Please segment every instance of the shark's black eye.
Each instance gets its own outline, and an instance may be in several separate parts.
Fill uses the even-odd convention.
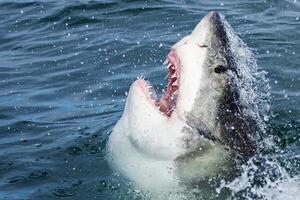
[[[227,70],[227,68],[221,65],[218,65],[215,69],[214,67],[214,72],[220,74],[221,73],[225,73]]]

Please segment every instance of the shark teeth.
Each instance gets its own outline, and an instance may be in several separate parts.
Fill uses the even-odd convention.
[[[171,79],[176,78],[177,78],[177,77],[176,73],[175,73],[171,75]]]
[[[170,117],[173,111],[175,110],[176,106],[177,99],[179,95],[180,71],[180,62],[174,50],[171,50],[163,64],[167,66],[166,67],[168,71],[168,73],[166,77],[168,79],[168,83],[166,88],[162,90],[163,94],[163,95],[157,102],[157,106],[160,111]]]
[[[169,63],[169,59],[167,57],[166,60],[162,63],[165,65],[167,65]]]
[[[172,79],[177,78],[177,77],[176,73],[171,73],[169,72],[165,78],[166,79],[167,78],[171,78]]]
[[[137,76],[138,81],[139,80],[143,80],[142,79],[144,80],[145,79],[144,75],[140,75],[142,76]]]
[[[166,79],[170,77],[171,75],[170,71],[165,78]]]
[[[172,85],[173,86],[177,86],[178,88],[178,80],[177,80],[173,82]]]

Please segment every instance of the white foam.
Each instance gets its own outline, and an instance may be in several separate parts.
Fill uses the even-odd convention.
[[[254,196],[262,199],[275,200],[279,200],[283,199],[288,200],[293,200],[300,195],[300,175],[294,177],[290,176],[288,172],[276,161],[272,161],[268,159],[262,162],[262,165],[259,166],[255,164],[258,158],[252,158],[247,164],[242,166],[242,171],[241,175],[236,178],[232,181],[226,183],[224,182],[215,190],[219,193],[222,189],[227,188],[232,192],[231,199],[238,199],[241,197],[238,195],[242,195],[244,199],[253,199]],[[257,184],[258,181],[262,182],[264,184]]]

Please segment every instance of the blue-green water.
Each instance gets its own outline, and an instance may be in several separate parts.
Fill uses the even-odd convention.
[[[133,194],[126,183],[119,181],[119,177],[111,171],[105,159],[105,148],[108,137],[114,125],[121,116],[126,98],[125,93],[137,76],[144,74],[160,91],[165,83],[166,72],[162,65],[171,45],[190,32],[203,16],[213,9],[222,13],[244,42],[253,50],[260,70],[265,70],[270,86],[270,106],[273,113],[266,117],[266,140],[273,140],[268,150],[261,156],[260,160],[267,160],[257,168],[251,162],[244,166],[244,171],[231,182],[223,183],[214,189],[229,188],[229,198],[237,198],[296,199],[300,194],[300,89],[299,51],[300,39],[300,2],[296,0],[236,1],[183,1],[168,0],[160,1],[115,0],[107,1],[10,1],[5,0],[0,2],[0,169],[0,199],[7,200],[18,199],[127,199],[142,198],[137,194]],[[224,198],[212,195],[212,199]],[[195,196],[201,198],[201,191]]]

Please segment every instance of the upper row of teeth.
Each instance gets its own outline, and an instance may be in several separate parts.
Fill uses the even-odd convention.
[[[167,65],[167,69],[171,69],[175,70],[176,69],[175,65],[174,65],[170,62],[169,58],[166,58],[166,59],[163,64],[166,65]],[[177,73],[176,72],[172,74],[171,79],[176,78],[177,78]],[[173,86],[178,86],[178,80],[177,80],[173,82],[172,85]]]
[[[174,65],[170,63],[167,67],[167,69],[171,69],[175,70],[175,66]]]
[[[166,59],[163,63],[163,65],[167,65],[169,63],[169,59],[167,57]]]
[[[177,80],[173,82],[172,85],[173,86],[178,86],[178,81]]]

